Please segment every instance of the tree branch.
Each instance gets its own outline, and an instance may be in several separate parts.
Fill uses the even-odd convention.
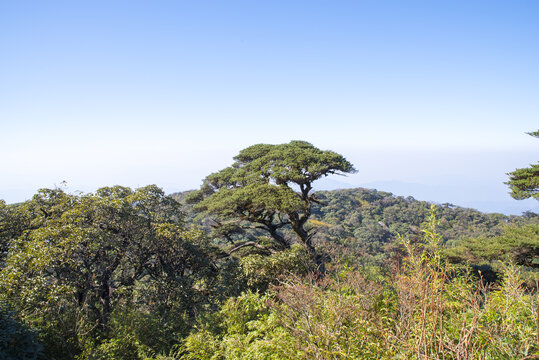
[[[256,248],[267,252],[271,254],[275,254],[276,252],[275,250],[268,248],[265,247],[253,241],[250,241],[246,242],[237,246],[229,251],[228,253],[231,254],[239,250],[244,247],[251,246]]]

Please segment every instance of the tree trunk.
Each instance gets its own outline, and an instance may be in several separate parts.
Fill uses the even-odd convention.
[[[112,311],[110,298],[111,296],[111,291],[109,284],[109,280],[110,276],[106,275],[103,278],[99,287],[99,294],[100,300],[102,307],[101,316],[99,320],[100,324],[99,324],[104,334],[108,334],[108,324],[110,317]]]
[[[324,257],[318,253],[312,243],[312,236],[304,227],[307,220],[311,213],[304,214],[301,218],[298,214],[294,213],[289,215],[292,229],[297,234],[301,241],[303,245],[309,254],[311,259],[316,267],[316,272],[319,279],[323,278],[326,272]]]
[[[276,226],[268,226],[267,229],[273,239],[283,247],[286,249],[290,248],[290,243],[280,234],[279,234]]]

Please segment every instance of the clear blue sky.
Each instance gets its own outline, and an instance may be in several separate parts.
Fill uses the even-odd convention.
[[[464,203],[483,189],[483,200],[512,203],[503,184],[505,173],[539,160],[539,142],[523,132],[539,129],[539,1],[105,1],[18,1],[0,2],[0,120],[2,139],[0,146],[0,197],[10,202],[28,199],[39,187],[51,187],[65,179],[72,190],[92,191],[101,186],[119,184],[135,187],[155,182],[169,192],[197,188],[204,176],[228,165],[239,150],[254,143],[280,143],[295,139],[307,140],[320,148],[339,151],[357,166],[359,174],[340,180],[349,184],[408,183],[437,187],[439,198],[430,200]],[[534,201],[516,204],[524,208],[538,208]]]

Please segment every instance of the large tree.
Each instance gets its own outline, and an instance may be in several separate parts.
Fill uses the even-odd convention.
[[[342,174],[355,172],[354,166],[342,156],[332,151],[323,151],[304,141],[291,141],[290,143],[277,145],[259,144],[251,146],[243,150],[234,158],[235,162],[230,166],[206,177],[200,190],[193,193],[189,200],[196,203],[195,209],[213,217],[215,232],[233,244],[232,252],[247,246],[253,246],[268,252],[272,252],[288,248],[296,240],[300,242],[308,252],[320,271],[324,271],[323,259],[317,252],[312,242],[314,230],[308,227],[307,221],[311,215],[311,206],[319,201],[312,192],[314,181],[332,174]],[[236,234],[242,233],[245,229],[254,229],[262,231],[270,235],[273,242],[270,246],[263,245],[259,238],[252,238],[238,243]],[[295,239],[283,234],[283,228],[290,228],[295,235]]]
[[[6,228],[3,236],[16,236],[9,241],[9,250],[0,273],[0,300],[8,301],[24,322],[39,330],[48,357],[58,359],[73,358],[82,351],[88,351],[92,343],[106,342],[115,336],[114,314],[130,313],[168,325],[167,331],[175,332],[184,316],[194,317],[205,299],[205,293],[212,284],[214,269],[202,232],[185,228],[178,203],[154,185],[135,190],[120,186],[101,188],[95,194],[71,195],[59,189],[42,190],[31,200],[14,209],[19,219],[27,219],[23,230]],[[153,338],[147,337],[143,340],[150,343]]]
[[[508,174],[511,177],[507,183],[510,187],[511,191],[511,196],[516,199],[524,199],[532,197],[539,200],[539,163],[530,165],[530,167],[518,169]],[[538,131],[527,133],[530,135],[539,138],[539,129]]]

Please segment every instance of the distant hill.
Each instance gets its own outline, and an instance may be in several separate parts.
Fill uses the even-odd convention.
[[[360,254],[366,259],[379,263],[386,260],[390,248],[394,246],[399,234],[405,237],[418,237],[425,222],[430,214],[431,203],[417,200],[412,197],[395,196],[392,193],[362,188],[316,192],[317,196],[324,204],[315,207],[312,218],[317,229],[317,239],[321,242],[327,241],[342,244],[354,250],[354,254]],[[455,246],[465,239],[479,237],[491,237],[500,235],[508,225],[522,226],[526,224],[539,224],[539,215],[529,212],[522,216],[511,215],[509,216],[497,213],[483,213],[474,209],[460,207],[446,203],[437,205],[435,211],[438,221],[437,232],[442,235],[443,241],[447,246]]]
[[[342,245],[357,254],[361,254],[364,261],[372,261],[379,264],[386,260],[399,235],[414,238],[421,234],[422,226],[430,214],[431,203],[417,200],[412,197],[395,196],[391,193],[372,189],[360,188],[320,191],[315,193],[322,204],[314,206],[310,224],[317,229],[315,240],[320,244]],[[436,205],[436,215],[439,222],[438,230],[447,246],[456,245],[464,239],[476,237],[493,237],[501,234],[507,225],[539,224],[539,215],[531,212],[526,213],[522,216],[485,213],[469,208],[464,208],[446,203]],[[195,216],[189,205],[184,205],[188,220],[194,220]],[[178,201],[182,202],[187,192],[172,194]],[[207,220],[197,220],[207,228],[211,222]]]

